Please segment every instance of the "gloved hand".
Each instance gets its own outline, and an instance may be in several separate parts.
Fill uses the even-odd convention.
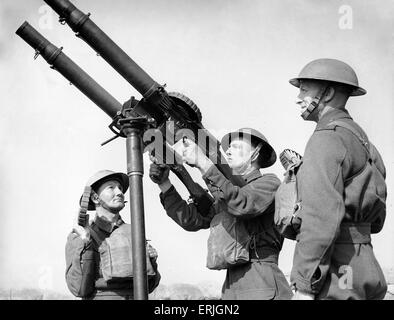
[[[149,172],[149,176],[151,180],[155,183],[159,185],[169,180],[169,167],[166,165],[159,165],[155,163],[151,163]]]

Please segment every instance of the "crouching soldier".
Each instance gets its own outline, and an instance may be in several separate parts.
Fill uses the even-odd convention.
[[[125,207],[124,194],[129,186],[127,174],[113,172],[108,170],[102,170],[93,175],[87,183],[87,194],[82,196],[80,202],[81,207],[87,202],[87,210],[96,210],[96,215],[94,221],[84,227],[80,225],[75,226],[72,233],[68,236],[66,247],[66,280],[69,290],[76,296],[85,299],[133,300],[133,279],[131,237],[131,225],[124,223],[119,213]],[[159,284],[160,278],[156,263],[157,253],[151,246],[147,244],[147,271],[149,292],[153,291]]]
[[[272,299],[288,299],[292,298],[292,292],[286,278],[278,267],[278,256],[283,243],[283,239],[276,230],[273,224],[273,216],[275,207],[274,200],[275,192],[280,184],[279,179],[273,174],[261,174],[259,169],[271,166],[276,160],[276,153],[262,134],[256,130],[245,128],[225,135],[221,142],[228,158],[228,162],[234,173],[243,177],[246,183],[243,187],[234,186],[205,155],[203,151],[192,141],[185,139],[184,143],[183,158],[190,165],[198,168],[202,172],[202,176],[214,198],[214,202],[209,208],[208,212],[201,212],[199,208],[204,207],[194,203],[189,203],[182,199],[169,180],[169,171],[167,166],[151,164],[150,177],[161,189],[160,199],[168,215],[179,225],[186,230],[193,231],[210,228],[210,235],[208,241],[207,267],[214,270],[227,269],[226,278],[222,288],[222,299],[236,299],[240,300],[253,299],[267,300]]]

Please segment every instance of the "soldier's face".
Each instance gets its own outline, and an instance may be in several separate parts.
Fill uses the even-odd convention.
[[[307,114],[308,112],[308,107],[310,107],[312,102],[317,95],[321,92],[322,86],[320,83],[312,81],[304,81],[306,80],[302,81],[301,82],[299,90],[299,95],[297,96],[296,103],[300,108],[301,115],[303,115]],[[307,118],[303,117],[306,120],[310,120],[314,121],[317,120],[317,107]]]
[[[230,144],[226,152],[227,160],[230,167],[234,170],[240,169],[246,165],[249,161],[249,164],[251,160],[250,158],[254,149],[249,140],[240,138],[238,139],[233,139]]]
[[[103,207],[112,212],[117,212],[123,209],[125,205],[124,200],[124,196],[123,189],[121,185],[118,181],[114,180],[109,181],[105,182],[101,185],[97,191],[97,194],[100,200]]]

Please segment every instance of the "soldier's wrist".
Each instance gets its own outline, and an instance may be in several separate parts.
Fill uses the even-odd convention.
[[[172,184],[169,179],[166,179],[166,180],[162,182],[159,184],[158,185],[162,193],[164,193],[169,190],[172,186]]]
[[[209,158],[205,158],[205,159],[201,161],[198,165],[198,169],[199,169],[202,175],[204,175],[209,169],[213,164],[213,163]]]

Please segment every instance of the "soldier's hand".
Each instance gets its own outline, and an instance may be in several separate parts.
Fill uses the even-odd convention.
[[[183,139],[183,147],[182,158],[186,163],[192,167],[197,167],[203,173],[205,173],[209,167],[213,164],[211,160],[210,160],[196,143],[189,139],[185,137]]]
[[[314,295],[309,294],[300,292],[301,291],[296,291],[293,296],[292,299],[293,300],[314,300]]]
[[[148,254],[149,257],[155,260],[157,259],[158,255],[158,254],[155,248],[154,248],[147,242],[146,246],[146,250]]]
[[[153,162],[150,166],[149,175],[150,179],[155,183],[159,185],[169,180],[169,167],[166,165],[161,165],[154,163]]]
[[[89,241],[90,239],[90,232],[88,228],[85,228],[79,225],[75,225],[73,228],[72,232],[77,234],[77,235],[81,237],[81,238],[85,243]]]
[[[85,243],[89,241],[90,239],[90,232],[88,227],[90,223],[89,220],[89,214],[87,214],[86,210],[80,207],[77,211],[74,220],[74,224],[72,229],[72,233],[74,233],[78,235]]]

